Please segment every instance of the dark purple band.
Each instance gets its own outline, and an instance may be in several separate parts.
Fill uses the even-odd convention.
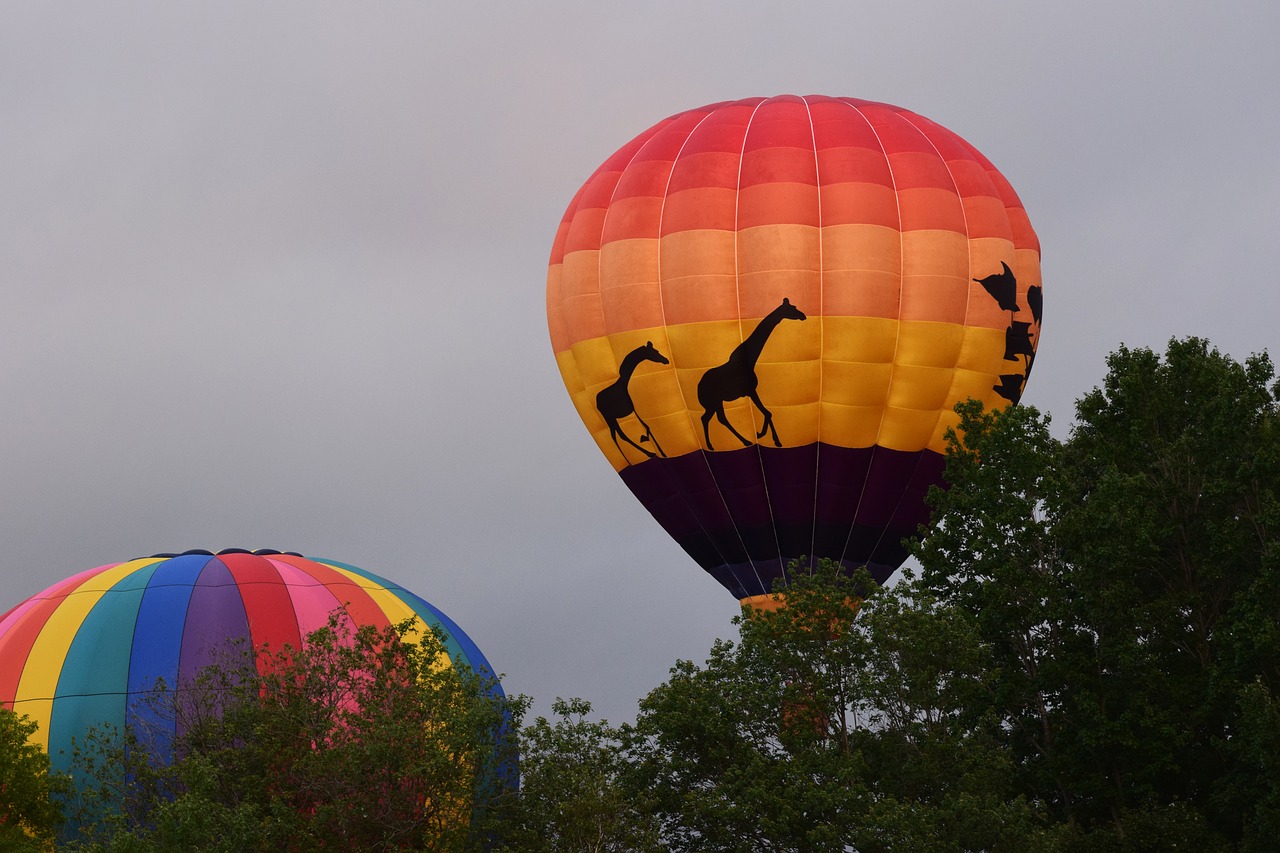
[[[915,535],[930,514],[924,498],[930,485],[941,484],[944,458],[934,451],[902,452],[879,447],[850,449],[820,443],[796,448],[749,447],[723,452],[700,451],[673,458],[654,458],[622,470],[619,475],[665,530],[707,571],[738,598],[767,593],[788,564],[797,558],[829,558],[851,568],[866,565],[877,581],[883,582],[908,556],[901,540]]]

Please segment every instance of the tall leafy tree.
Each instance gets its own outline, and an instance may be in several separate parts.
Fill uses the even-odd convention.
[[[1013,789],[1013,763],[999,739],[999,721],[993,714],[965,715],[966,708],[987,705],[995,677],[987,651],[967,617],[912,584],[877,591],[865,574],[850,579],[825,561],[813,575],[794,574],[781,610],[752,611],[738,620],[739,642],[717,642],[704,666],[680,661],[668,681],[643,700],[634,735],[631,784],[653,796],[667,843],[675,850],[748,851],[1034,850],[1044,848],[1049,838],[1030,804]]]
[[[1078,403],[1078,419],[1065,441],[1051,435],[1048,419],[1029,406],[994,412],[966,403],[948,453],[948,490],[935,492],[936,526],[917,548],[922,577],[878,592],[825,566],[787,588],[785,609],[739,619],[740,640],[717,643],[703,667],[684,661],[640,705],[628,779],[654,798],[667,844],[678,850],[1123,850],[1273,850],[1280,826],[1280,425],[1275,373],[1266,355],[1237,362],[1199,339],[1172,341],[1164,354],[1122,348],[1111,356],[1106,381]]]
[[[489,840],[489,824],[511,793],[516,760],[506,733],[517,723],[524,700],[502,701],[487,676],[450,665],[439,635],[414,635],[408,623],[382,630],[365,626],[351,634],[336,620],[307,637],[301,648],[252,654],[247,662],[232,658],[204,669],[194,684],[155,692],[153,713],[182,720],[171,763],[168,755],[148,754],[147,731],[131,730],[104,749],[89,743],[77,760],[83,774],[97,783],[84,785],[91,800],[80,824],[88,848],[118,850],[480,850]]]
[[[1280,438],[1272,364],[1264,354],[1239,364],[1199,339],[1172,341],[1165,354],[1122,348],[1111,356],[1105,383],[1079,400],[1077,424],[1063,443],[1050,438],[1046,419],[1029,407],[990,414],[973,405],[962,408],[961,434],[948,453],[949,492],[938,495],[938,526],[918,551],[933,594],[971,614],[1001,673],[995,710],[1003,716],[1024,791],[1095,849],[1166,849],[1173,844],[1261,849],[1274,842],[1275,786],[1261,769],[1275,765],[1264,734],[1280,681],[1280,543]]]
[[[0,849],[10,851],[47,850],[62,819],[56,797],[65,786],[65,779],[51,773],[49,759],[41,748],[30,741],[37,729],[36,723],[25,715],[20,715],[0,705]]]
[[[642,853],[666,849],[660,842],[657,824],[647,805],[645,795],[626,789],[622,780],[627,764],[627,729],[612,726],[605,720],[591,720],[591,703],[580,699],[558,700],[553,704],[554,722],[540,716],[521,732],[521,787],[518,806],[513,808],[501,835],[500,850],[516,853]]]

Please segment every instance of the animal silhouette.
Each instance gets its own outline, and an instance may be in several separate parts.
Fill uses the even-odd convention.
[[[1004,361],[1015,361],[1024,356],[1026,368],[1023,374],[1000,374],[1000,384],[992,386],[995,392],[1015,405],[1019,402],[1034,361],[1034,348],[1030,335],[1031,323],[1012,320],[1006,330]],[[1002,272],[973,280],[981,284],[996,301],[1001,309],[1018,312],[1016,278],[1007,263],[1001,261]],[[1033,321],[1038,327],[1042,314],[1042,287],[1030,286],[1027,291],[1027,304],[1032,314]]]
[[[714,449],[709,434],[709,422],[714,415],[744,446],[751,444],[733,426],[727,418],[724,409],[724,403],[747,396],[765,418],[756,438],[762,438],[767,431],[772,433],[774,446],[782,446],[771,418],[772,414],[762,403],[757,392],[758,378],[755,372],[756,363],[773,329],[783,320],[806,320],[806,315],[784,298],[781,304],[762,319],[748,337],[734,349],[725,363],[707,370],[699,381],[697,388],[697,397],[704,410],[701,420],[708,449]]]
[[[611,437],[620,453],[626,456],[618,442],[619,437],[649,458],[659,455],[666,457],[650,428],[636,412],[628,387],[632,375],[639,364],[646,361],[669,365],[669,360],[660,353],[650,341],[643,346],[638,347],[627,354],[620,365],[618,380],[600,391],[596,397],[596,406],[609,428]],[[639,446],[622,430],[618,422],[622,418],[634,414],[645,432],[640,438],[641,442],[653,441],[657,454]]]
[[[1000,374],[1000,384],[993,386],[993,390],[999,395],[1015,405],[1019,402],[1025,383],[1025,377],[1021,374]]]
[[[1028,287],[1027,298],[1028,305],[1032,313],[1033,319],[1036,324],[1041,323],[1042,313],[1042,304],[1043,300],[1042,287],[1038,285]]]
[[[1016,361],[1019,355],[1030,357],[1034,356],[1034,348],[1029,334],[1031,324],[1019,321],[1013,321],[1010,326],[1006,328],[1006,340],[1004,360],[1009,361]]]
[[[1002,310],[1017,311],[1018,307],[1016,297],[1016,279],[1008,264],[1002,261],[1002,273],[993,274],[980,279],[973,279],[973,281],[980,283],[989,294],[995,299]]]

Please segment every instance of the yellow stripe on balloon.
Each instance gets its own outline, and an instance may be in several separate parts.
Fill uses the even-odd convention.
[[[15,707],[35,721],[39,728],[32,740],[47,750],[53,702],[62,665],[75,638],[77,629],[94,606],[111,587],[137,569],[159,562],[163,558],[143,558],[120,564],[91,576],[67,595],[45,622],[28,655],[15,696]]]
[[[371,582],[367,577],[350,571],[341,566],[317,560],[321,564],[327,566],[348,579],[367,594],[383,612],[392,624],[411,618],[415,620],[415,625],[422,622],[413,610],[392,592],[378,584]]]
[[[957,402],[973,397],[992,407],[1006,403],[994,390],[1002,372],[1019,372],[1022,363],[1004,362],[1005,330],[925,321],[897,321],[875,317],[826,317],[784,322],[775,329],[756,364],[759,397],[772,412],[783,446],[800,446],[818,441],[853,449],[877,445],[897,450],[945,450],[945,430],[956,423],[952,410]],[[730,320],[641,329],[580,342],[556,358],[575,408],[616,471],[647,458],[621,441],[617,447],[596,405],[596,394],[619,380],[618,366],[629,351],[651,342],[672,364],[641,363],[627,386],[637,414],[647,423],[664,455],[677,456],[705,448],[697,388],[707,370],[722,364],[757,323]],[[758,430],[762,416],[744,397],[726,404],[726,415],[745,436],[748,425]],[[715,420],[711,425],[713,445],[720,451],[742,446]],[[618,423],[636,441],[642,431],[633,415]]]
[[[337,565],[317,561],[351,580],[365,592],[383,612],[392,624],[396,624],[407,619],[411,619],[413,628],[422,636],[430,631],[429,627],[415,611],[393,592],[379,584],[371,582],[368,578]],[[430,662],[432,671],[439,671],[451,665],[446,655],[440,655]]]

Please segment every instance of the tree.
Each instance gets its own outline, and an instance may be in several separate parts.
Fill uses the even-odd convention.
[[[1238,363],[1197,339],[1171,342],[1163,359],[1151,351],[1122,348],[1111,356],[1106,382],[1079,401],[1077,422],[1066,442],[1051,439],[1045,418],[1029,407],[990,413],[968,403],[948,455],[949,492],[937,494],[937,527],[918,550],[930,592],[971,615],[1002,676],[993,708],[1003,717],[1022,789],[1092,849],[1266,849],[1275,838],[1275,739],[1265,736],[1280,682],[1280,501],[1280,435],[1272,365],[1264,354]]]
[[[642,702],[625,780],[653,798],[665,841],[675,850],[1049,850],[1060,851],[1273,850],[1280,825],[1280,385],[1265,354],[1238,363],[1196,339],[1171,342],[1165,355],[1123,347],[1110,357],[1107,380],[1078,403],[1078,419],[1066,441],[1052,437],[1047,418],[1028,406],[989,412],[973,401],[959,406],[960,428],[949,439],[946,491],[934,491],[935,527],[916,548],[922,575],[881,591],[824,565],[785,589],[785,609],[741,617],[739,642],[717,642],[705,666],[683,662]]]
[[[89,804],[81,828],[91,849],[312,850],[328,849],[460,851],[483,848],[490,822],[512,793],[515,759],[508,733],[518,720],[524,700],[503,701],[488,677],[449,664],[439,635],[414,636],[409,622],[383,630],[363,626],[352,634],[337,619],[308,636],[300,649],[260,650],[245,663],[233,657],[204,669],[194,683],[169,691],[160,686],[152,699],[155,714],[180,721],[170,757],[150,749],[146,730],[130,730],[107,751],[90,744],[76,760],[83,774],[97,781],[87,787]]]
[[[740,642],[717,641],[704,668],[683,660],[671,671],[671,678],[642,701],[635,733],[630,785],[653,796],[667,843],[675,850],[745,851],[1034,850],[1044,846],[1045,835],[1029,805],[1013,789],[1012,763],[998,738],[998,721],[992,714],[966,719],[964,709],[985,703],[994,678],[985,650],[964,614],[940,604],[911,583],[879,591],[865,574],[848,578],[827,560],[810,577],[794,566],[784,609],[750,612],[737,620]]]
[[[65,780],[51,773],[49,759],[41,748],[30,741],[37,729],[36,723],[26,716],[17,714],[11,709],[0,706],[0,849],[16,851],[47,849],[62,819],[55,797],[65,787]]]
[[[657,824],[646,807],[645,798],[625,789],[621,778],[625,770],[627,729],[611,727],[606,720],[590,720],[591,704],[582,699],[558,700],[553,705],[555,723],[541,716],[523,730],[521,741],[521,787],[518,807],[502,835],[502,850],[512,853],[642,853],[666,849],[658,841]]]

